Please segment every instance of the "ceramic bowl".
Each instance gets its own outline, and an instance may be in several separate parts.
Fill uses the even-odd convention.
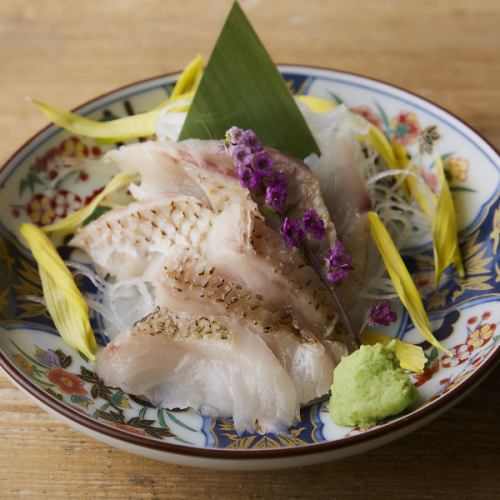
[[[367,430],[337,426],[330,420],[325,402],[302,410],[301,421],[286,435],[236,433],[230,419],[212,419],[192,411],[172,411],[153,407],[146,401],[105,385],[93,371],[93,366],[60,339],[43,305],[31,299],[41,295],[41,285],[33,259],[19,238],[17,229],[21,221],[30,221],[42,225],[55,221],[88,202],[108,180],[98,172],[89,174],[81,168],[88,158],[99,158],[105,150],[104,146],[90,140],[74,137],[54,126],[43,129],[19,149],[0,170],[0,364],[12,381],[36,403],[77,429],[104,442],[130,452],[157,459],[186,465],[232,469],[268,469],[312,464],[347,456],[381,445],[417,429],[454,405],[485,377],[500,358],[498,323],[500,319],[500,265],[498,260],[500,235],[500,160],[494,148],[474,130],[443,109],[402,89],[365,77],[326,69],[284,65],[279,68],[293,92],[319,96],[341,102],[379,127],[393,139],[407,146],[410,153],[416,152],[426,134],[432,129],[440,135],[435,149],[442,155],[457,207],[461,246],[467,277],[463,280],[449,270],[437,291],[433,290],[432,252],[430,241],[416,240],[405,252],[405,257],[428,310],[435,334],[454,355],[448,356],[426,348],[428,362],[424,373],[411,376],[420,394],[419,404],[399,416]],[[80,107],[77,112],[95,119],[107,119],[149,110],[165,99],[179,75],[170,74],[132,84],[99,97]],[[400,310],[398,323],[388,332],[397,338],[416,343],[422,342],[404,311]],[[100,344],[106,343],[98,317],[92,320]],[[429,168],[430,183],[434,173]]]

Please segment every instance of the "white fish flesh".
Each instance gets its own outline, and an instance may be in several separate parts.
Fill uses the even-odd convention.
[[[96,220],[78,230],[69,244],[85,251],[91,258],[99,271],[103,274],[109,274],[119,279],[141,276],[152,281],[157,277],[165,255],[175,248],[190,248],[194,252],[204,254],[208,232],[213,224],[213,212],[204,208],[196,198],[171,194],[160,194],[144,200],[111,210]]]
[[[334,366],[347,351],[343,343],[320,340],[308,330],[300,328],[289,313],[258,294],[252,294],[249,290],[219,274],[214,268],[206,268],[202,262],[188,259],[168,263],[157,287],[157,303],[175,312],[194,314],[229,316],[246,323],[249,330],[262,338],[286,369],[293,381],[299,396],[300,403],[306,403],[328,392],[331,383]]]
[[[98,372],[107,383],[142,396],[163,407],[192,407],[212,416],[233,416],[237,430],[253,430],[256,424],[268,431],[283,431],[295,421],[300,405],[325,394],[331,383],[334,366],[347,351],[341,337],[336,336],[337,313],[326,288],[311,267],[306,264],[298,250],[288,248],[277,232],[279,221],[268,217],[265,223],[260,211],[263,205],[262,197],[251,198],[248,191],[241,186],[230,158],[220,151],[218,141],[191,141],[179,143],[149,142],[125,146],[106,155],[124,171],[141,173],[141,184],[131,186],[131,192],[140,200],[125,207],[112,210],[78,231],[70,244],[87,252],[100,272],[121,281],[138,276],[154,284],[157,310],[120,335],[99,355]],[[277,170],[286,172],[289,179],[289,200],[293,217],[301,217],[305,209],[314,208],[327,224],[327,238],[313,246],[323,254],[336,239],[336,231],[321,196],[319,181],[302,162],[270,149]]]
[[[206,206],[218,212],[231,204],[237,204],[252,211],[256,211],[256,204],[251,200],[248,190],[242,187],[236,176],[236,172],[229,156],[221,153],[219,149],[220,143],[216,141],[190,140],[178,143],[163,141],[151,141],[123,146],[106,154],[106,159],[114,162],[125,173],[140,173],[141,177],[140,185],[131,185],[130,190],[138,200],[155,194],[168,192],[196,197]]]
[[[370,123],[341,106],[329,112],[319,114],[308,111],[302,105],[302,110],[321,151],[321,157],[314,155],[305,160],[320,181],[322,195],[340,237],[353,257],[353,269],[348,280],[338,289],[345,301],[355,300],[356,293],[362,286],[365,275],[365,265],[369,248],[369,230],[367,213],[372,207],[365,180],[358,166],[360,162],[358,156],[362,152],[356,136],[367,133]]]
[[[281,308],[289,311],[302,328],[308,329],[321,338],[336,325],[337,315],[325,287],[312,268],[306,265],[296,249],[289,249],[278,234],[268,227],[254,213],[234,205],[217,214],[206,208],[195,198],[178,195],[165,194],[155,196],[108,212],[78,231],[69,245],[83,249],[92,259],[99,270],[120,279],[138,276],[145,277],[154,283],[158,281],[166,258],[179,260],[185,256],[201,259],[221,274],[256,294],[261,295]]]
[[[268,432],[285,432],[298,419],[299,407],[297,392],[289,375],[261,338],[247,331],[244,323],[236,322],[229,317],[202,316],[185,317],[160,308],[119,336],[98,354],[96,372],[107,384],[120,387],[125,391],[145,397],[159,407],[170,408],[193,408],[208,416],[233,417],[237,432],[254,431],[257,425]]]
[[[264,196],[258,193],[253,201],[250,197],[249,191],[240,185],[235,167],[229,155],[222,150],[220,141],[206,141],[192,139],[181,142],[159,141],[150,141],[124,146],[107,154],[107,158],[115,162],[122,171],[129,173],[141,173],[141,186],[132,186],[132,192],[139,198],[161,192],[174,192],[197,197],[206,205],[218,212],[232,204],[236,204],[258,214],[257,207],[269,214],[265,209]],[[320,243],[312,239],[311,244],[315,251],[325,254],[330,246],[336,241],[336,233],[334,225],[322,197],[319,180],[307,165],[297,159],[273,149],[267,149],[273,161],[275,172],[286,172],[288,180],[288,217],[301,218],[305,210],[314,209],[325,223],[327,238]],[[277,231],[281,226],[281,216],[266,215],[267,222]]]

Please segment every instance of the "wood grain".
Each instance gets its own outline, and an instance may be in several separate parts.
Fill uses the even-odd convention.
[[[500,434],[497,417],[500,413],[499,368],[476,391],[454,409],[424,429],[381,449],[326,465],[293,470],[264,473],[228,473],[197,470],[159,463],[125,454],[76,433],[36,407],[0,375],[0,499],[22,496],[57,498],[269,498],[416,498],[420,499],[499,498],[500,480],[499,468]],[[248,0],[241,3],[276,61],[322,65],[370,75],[406,87],[448,108],[482,132],[495,146],[500,147],[500,2],[493,0],[462,1],[318,0]],[[57,1],[53,0],[0,0],[0,161],[4,161],[20,144],[47,123],[39,113],[23,99],[29,94],[70,108],[96,95],[132,81],[183,67],[197,51],[207,57],[232,1],[118,0]]]

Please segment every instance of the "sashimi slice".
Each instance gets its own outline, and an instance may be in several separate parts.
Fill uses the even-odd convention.
[[[218,212],[230,205],[237,204],[255,213],[266,212],[266,220],[277,232],[281,228],[282,216],[272,214],[266,207],[263,193],[256,193],[252,201],[249,191],[241,186],[237,176],[237,170],[230,157],[221,147],[221,141],[204,141],[191,139],[182,142],[158,141],[151,141],[124,146],[107,154],[107,158],[113,160],[123,172],[141,173],[141,185],[133,187],[133,193],[140,198],[163,191],[195,196]],[[288,203],[287,216],[301,218],[306,210],[314,209],[324,221],[327,237],[321,243],[311,240],[313,247],[324,254],[330,245],[336,241],[336,231],[322,197],[319,180],[307,165],[297,159],[273,149],[266,149],[270,154],[276,172],[284,172],[288,179]],[[256,210],[258,205],[260,212]]]
[[[303,109],[304,115],[321,150],[321,157],[313,156],[305,160],[319,179],[323,197],[339,236],[353,257],[353,269],[348,280],[338,289],[345,300],[356,300],[355,292],[361,288],[365,275],[365,265],[369,248],[369,229],[367,215],[372,206],[365,180],[359,166],[361,150],[357,137],[367,132],[370,124],[365,120],[349,111],[343,105],[331,111],[319,114]]]
[[[199,255],[205,254],[207,235],[213,225],[214,215],[212,211],[203,207],[200,201],[196,198],[167,193],[154,196],[110,211],[91,223],[78,230],[69,245],[83,250],[91,257],[97,268],[104,274],[110,274],[119,279],[140,276],[155,280],[161,268],[164,257],[175,248],[189,248],[192,253]]]
[[[311,330],[316,336],[323,336],[336,325],[337,315],[324,286],[312,268],[305,264],[299,252],[286,246],[281,237],[251,212],[234,204],[218,214],[206,208],[195,198],[179,195],[164,194],[141,200],[126,207],[112,210],[78,231],[70,244],[86,251],[101,271],[120,278],[141,276],[156,284],[167,256],[178,259],[184,256],[199,258],[217,269],[219,273],[246,288],[255,294],[259,294],[291,314],[301,327]]]
[[[206,206],[218,212],[230,204],[238,204],[252,211],[256,211],[256,204],[252,201],[248,190],[242,187],[236,176],[236,172],[229,156],[219,152],[220,142],[212,141],[189,140],[179,143],[164,141],[151,141],[123,146],[106,154],[106,159],[115,162],[122,171],[132,173],[140,173],[141,177],[140,185],[131,185],[131,192],[138,200],[158,193],[167,192],[196,197]]]
[[[213,314],[231,316],[246,322],[248,330],[261,337],[285,368],[292,379],[299,396],[300,403],[306,403],[327,393],[331,383],[334,366],[347,351],[342,343],[326,343],[326,349],[322,342],[310,332],[298,327],[291,316],[273,303],[266,300],[259,294],[255,295],[240,285],[229,280],[218,273],[215,268],[207,268],[200,262],[196,262],[188,258],[188,261],[179,261],[167,264],[157,287],[157,303],[177,313],[200,314]]]
[[[279,235],[260,220],[236,206],[232,206],[217,216],[212,230],[208,234],[206,259],[224,275],[290,311],[301,327],[310,330],[320,337],[325,336],[329,330],[335,326],[338,316],[325,287],[314,270],[305,263],[298,249],[290,249]],[[236,229],[234,221],[240,221]]]
[[[96,371],[106,384],[121,387],[124,391],[145,397],[159,407],[172,408],[192,408],[206,415],[216,417],[233,417],[237,432],[254,431],[257,425],[266,432],[285,432],[298,419],[299,403],[294,385],[288,374],[262,340],[246,330],[245,324],[226,317],[204,316],[177,316],[166,309],[158,309],[120,335],[98,355]]]

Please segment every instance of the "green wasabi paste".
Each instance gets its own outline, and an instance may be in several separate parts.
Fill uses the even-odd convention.
[[[400,413],[418,398],[418,393],[410,379],[400,367],[395,351],[395,340],[385,346],[379,343],[372,346],[363,346],[348,356],[343,358],[334,371],[329,408],[330,415],[333,421],[340,425],[368,428],[374,425],[380,420]]]

